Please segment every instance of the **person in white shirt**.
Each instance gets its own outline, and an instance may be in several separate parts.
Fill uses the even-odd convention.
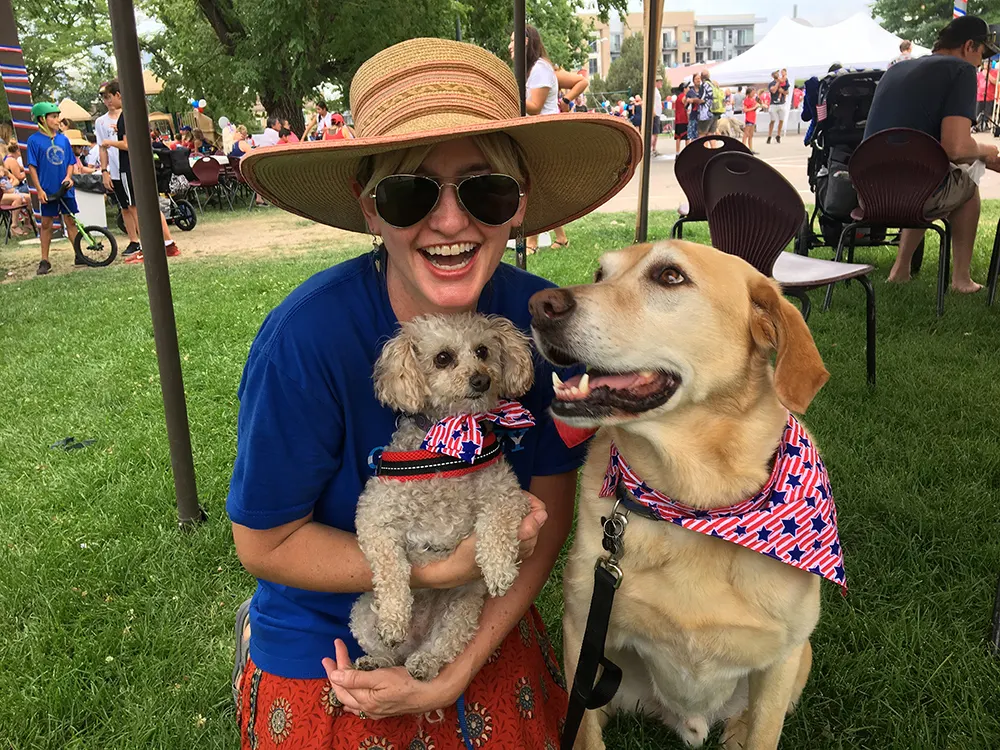
[[[902,61],[912,59],[912,43],[908,40],[904,40],[899,43],[900,55],[892,60],[887,67],[888,68]]]
[[[533,26],[525,24],[525,68],[527,75],[525,86],[525,108],[528,115],[547,115],[560,113],[559,96],[560,80],[551,62],[548,58],[538,31]],[[563,85],[573,84],[563,101],[567,105],[587,87],[587,80],[583,77],[560,70],[564,75]],[[559,227],[554,230],[555,239],[550,246],[554,249],[564,248],[570,244],[563,227]],[[526,237],[526,253],[533,254],[537,251],[538,235]],[[512,59],[514,55],[514,39],[512,33],[509,48]]]
[[[333,128],[332,115],[328,110],[328,105],[323,101],[316,103],[317,111],[317,118],[315,140],[324,140],[326,135],[327,130]]]
[[[653,116],[651,140],[651,152],[653,156],[658,156],[658,137],[662,129],[662,124],[661,117],[663,113],[663,104],[661,91],[663,83],[663,76],[657,73],[655,80],[653,108]]]
[[[95,132],[103,183],[106,190],[114,194],[119,205],[129,242],[123,253],[123,259],[135,255],[141,251],[139,238],[137,213],[130,182],[122,180],[120,169],[120,150],[116,147],[100,148],[107,141],[115,141],[119,140],[117,123],[122,114],[122,98],[117,81],[109,81],[101,86],[99,94],[107,109],[106,113],[98,118],[95,123]]]
[[[253,141],[255,147],[271,146],[279,144],[280,136],[277,129],[279,119],[273,116],[269,116],[266,123],[266,127],[262,133],[254,136]]]

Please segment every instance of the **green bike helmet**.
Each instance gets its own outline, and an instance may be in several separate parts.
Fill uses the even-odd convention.
[[[58,105],[52,102],[38,102],[33,105],[31,112],[32,118],[37,121],[40,118],[44,117],[49,114],[54,113],[58,114],[61,111]]]

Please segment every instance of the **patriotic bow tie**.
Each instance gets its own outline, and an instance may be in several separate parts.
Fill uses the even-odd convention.
[[[482,452],[484,440],[481,422],[486,421],[498,427],[516,429],[534,426],[535,420],[529,411],[518,401],[501,400],[496,408],[485,412],[448,417],[434,424],[427,433],[421,445],[422,449],[455,457],[470,462]]]
[[[847,591],[843,554],[838,535],[836,509],[826,468],[800,423],[790,414],[776,456],[773,471],[764,488],[751,498],[725,508],[699,509],[681,504],[649,486],[635,473],[612,442],[609,462],[600,496],[611,497],[620,481],[628,491],[629,497],[660,520],[671,522],[683,528],[734,543],[829,580],[841,586],[843,594]]]

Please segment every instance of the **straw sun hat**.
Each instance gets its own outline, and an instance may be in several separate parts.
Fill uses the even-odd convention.
[[[241,172],[253,188],[273,204],[306,218],[351,231],[367,232],[367,225],[352,187],[362,161],[370,155],[494,132],[506,132],[522,149],[530,183],[523,233],[530,235],[563,225],[606,202],[629,182],[641,154],[641,141],[635,128],[624,120],[606,115],[571,113],[520,118],[518,90],[510,69],[494,55],[476,46],[447,40],[423,38],[406,41],[381,51],[362,65],[351,84],[350,102],[355,124],[356,139],[296,143],[255,149],[241,159]]]

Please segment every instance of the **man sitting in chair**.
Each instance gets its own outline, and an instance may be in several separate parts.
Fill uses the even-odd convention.
[[[977,70],[984,58],[1000,53],[995,33],[983,19],[972,16],[964,16],[953,20],[939,32],[931,55],[897,62],[882,77],[877,87],[866,126],[865,137],[889,128],[910,128],[927,133],[940,142],[952,164],[951,171],[923,208],[928,218],[949,218],[952,227],[953,263],[952,290],[964,293],[978,292],[982,287],[971,279],[970,267],[980,212],[978,177],[982,175],[981,161],[990,169],[1000,171],[997,145],[976,142],[970,132],[976,115]],[[891,282],[904,282],[910,279],[910,261],[924,234],[924,230],[908,229],[902,231],[896,260],[889,276]]]

